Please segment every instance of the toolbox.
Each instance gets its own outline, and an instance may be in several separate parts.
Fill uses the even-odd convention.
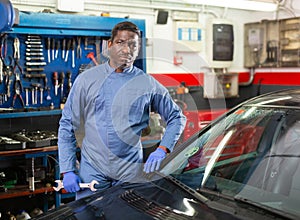
[[[24,149],[25,147],[24,143],[22,141],[13,139],[13,138],[2,136],[0,136],[0,149],[1,151],[10,150],[17,150]]]

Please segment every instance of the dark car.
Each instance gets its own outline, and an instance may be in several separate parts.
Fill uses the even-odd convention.
[[[160,170],[145,177],[147,181],[143,183],[126,183],[111,188],[103,192],[98,192],[91,196],[62,205],[56,209],[43,214],[37,219],[133,219],[160,219],[164,220],[193,219],[300,219],[300,89],[298,90],[288,90],[275,92],[256,97],[235,107],[202,129],[195,135],[174,149],[163,162]]]

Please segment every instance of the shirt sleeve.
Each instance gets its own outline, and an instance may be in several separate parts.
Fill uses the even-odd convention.
[[[62,116],[59,122],[58,137],[58,149],[59,161],[60,173],[64,173],[70,171],[76,171],[76,153],[77,143],[76,139],[75,132],[79,130],[83,119],[81,110],[82,111],[84,92],[82,84],[79,75],[75,81],[69,94],[66,102],[62,111]]]
[[[157,82],[156,83],[156,91],[154,95],[152,106],[161,116],[165,121],[166,123],[166,129],[164,134],[160,143],[160,145],[165,147],[169,149],[169,151],[172,151],[174,147],[181,135],[184,129],[186,122],[186,118],[183,113],[180,107],[174,102],[167,89]]]

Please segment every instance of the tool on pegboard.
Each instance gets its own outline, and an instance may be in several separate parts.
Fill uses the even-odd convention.
[[[55,92],[54,90],[54,93],[56,97],[58,94],[58,89],[59,85],[58,78],[58,74],[59,73],[55,72],[53,74],[53,80]]]

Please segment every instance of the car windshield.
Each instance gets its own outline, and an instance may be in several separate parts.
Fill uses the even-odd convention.
[[[299,168],[300,156],[299,146],[300,140],[300,115],[299,110],[295,109],[254,106],[248,105],[240,108],[225,117],[218,122],[211,125],[209,129],[177,154],[161,171],[165,175],[171,175],[192,188],[209,192],[218,192],[214,194],[238,200],[250,202],[258,206],[300,217],[300,211],[299,207],[300,199],[300,166]]]

